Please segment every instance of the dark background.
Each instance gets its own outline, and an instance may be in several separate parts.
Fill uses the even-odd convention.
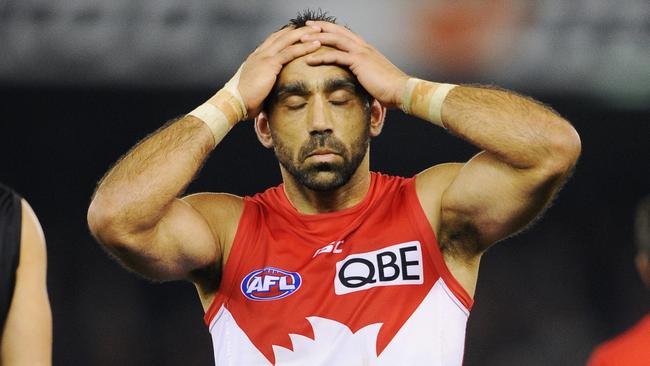
[[[96,183],[110,166],[133,145],[167,121],[189,111],[215,92],[211,89],[121,87],[61,87],[0,83],[0,179],[27,198],[40,218],[47,239],[49,260],[48,284],[54,320],[54,365],[212,365],[210,336],[202,321],[202,310],[192,285],[185,283],[152,284],[123,269],[102,250],[88,232],[84,215]],[[482,261],[475,306],[469,320],[465,365],[583,365],[594,345],[630,326],[649,310],[650,298],[636,275],[633,263],[632,223],[636,201],[650,192],[650,109],[625,110],[607,106],[601,100],[569,95],[534,95],[549,104],[574,124],[582,139],[582,156],[573,176],[542,220],[529,230],[490,249]],[[371,169],[408,177],[436,163],[466,160],[476,152],[472,147],[429,124],[391,110],[383,134],[371,143]],[[279,170],[272,154],[257,142],[250,122],[240,123],[214,151],[211,157],[187,192],[222,191],[242,195],[252,194],[280,182]]]

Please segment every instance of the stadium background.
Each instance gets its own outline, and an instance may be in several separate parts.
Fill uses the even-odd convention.
[[[95,184],[110,165],[139,140],[165,122],[192,109],[216,91],[263,38],[302,8],[322,6],[374,45],[405,72],[422,78],[457,83],[490,83],[529,94],[555,108],[575,125],[583,141],[583,154],[573,176],[554,205],[533,228],[492,248],[484,257],[467,338],[465,365],[583,365],[594,345],[628,327],[649,310],[650,296],[636,275],[633,265],[632,223],[635,203],[650,190],[650,5],[644,0],[608,0],[364,1],[312,1],[0,0],[0,180],[14,187],[31,202],[45,230],[49,256],[48,283],[54,319],[54,365],[211,365],[211,343],[193,287],[185,283],[152,284],[122,269],[94,241],[86,228],[85,213]],[[467,160],[477,150],[441,130],[392,110],[383,134],[371,144],[372,169],[408,177],[435,163]],[[209,190],[249,195],[281,182],[275,157],[257,143],[250,121],[237,126],[218,147],[187,192]]]

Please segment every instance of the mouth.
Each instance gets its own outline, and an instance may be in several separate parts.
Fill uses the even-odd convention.
[[[340,157],[339,153],[331,149],[316,149],[307,155],[305,160],[309,160],[318,163],[332,163]]]
[[[336,155],[340,155],[335,151],[330,149],[317,149],[313,151],[306,157],[319,156]]]

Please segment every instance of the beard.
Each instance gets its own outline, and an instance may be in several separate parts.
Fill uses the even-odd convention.
[[[370,139],[368,124],[361,135],[352,142],[349,149],[338,139],[329,132],[320,132],[311,134],[309,139],[299,148],[296,160],[292,159],[292,152],[280,137],[273,135],[275,155],[282,166],[302,185],[314,191],[327,192],[341,187],[348,182],[363,160],[368,149]],[[305,160],[317,149],[327,149],[333,151],[341,157],[343,161],[309,163]]]

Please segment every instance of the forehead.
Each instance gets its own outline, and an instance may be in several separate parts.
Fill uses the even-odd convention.
[[[306,63],[307,54],[294,60],[285,65],[278,76],[277,83],[279,85],[297,82],[301,82],[310,87],[317,87],[323,85],[323,81],[337,77],[341,77],[354,79],[352,73],[345,67],[334,65],[325,65],[311,66]],[[324,46],[314,52],[315,54],[323,52],[327,49],[332,48]]]

